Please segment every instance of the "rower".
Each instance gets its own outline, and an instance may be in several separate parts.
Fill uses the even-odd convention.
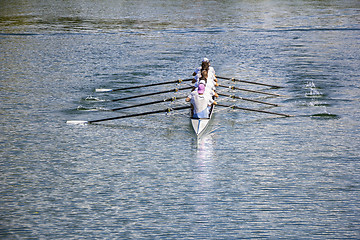
[[[206,85],[207,89],[215,91],[217,86],[219,85],[214,81],[215,80],[211,77],[209,77],[209,71],[203,70],[202,73],[202,78],[200,79],[204,79],[206,81]]]
[[[192,111],[192,117],[195,118],[209,118],[209,106],[210,108],[212,104],[217,104],[208,94],[204,94],[205,92],[205,85],[201,83],[195,91],[191,92],[191,93],[185,100],[186,102],[190,102],[191,103]]]
[[[208,75],[213,81],[217,82],[217,81],[214,68],[210,66],[210,60],[208,58],[204,58],[202,61],[201,67],[196,68],[193,74],[194,78],[195,81],[192,82],[195,83],[201,76],[201,72],[204,70],[208,71]]]
[[[208,73],[205,69],[204,71],[203,69],[202,74],[198,82],[196,83],[195,84],[193,90],[198,87],[201,83],[205,85],[206,86],[205,90],[205,94],[210,94],[211,97],[216,96],[214,97],[218,97],[218,93],[217,95],[215,91],[216,89],[215,85],[216,86],[219,86],[212,80],[208,80]]]

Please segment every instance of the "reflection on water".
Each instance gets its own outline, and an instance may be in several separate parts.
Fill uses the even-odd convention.
[[[195,163],[195,181],[194,190],[196,194],[195,203],[194,207],[196,214],[196,221],[206,223],[207,226],[212,223],[208,221],[211,219],[214,194],[215,186],[214,178],[216,159],[214,148],[215,143],[214,138],[214,133],[212,134],[206,133],[203,137],[197,140],[197,149]]]
[[[215,133],[208,133],[201,137],[202,138],[197,139],[197,160],[200,160],[205,161],[208,159],[212,158],[215,153],[214,152],[214,137]]]

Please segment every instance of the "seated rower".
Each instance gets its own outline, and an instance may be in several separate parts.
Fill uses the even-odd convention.
[[[216,88],[215,86],[217,86],[212,80],[208,81],[207,79],[208,79],[207,71],[205,69],[202,73],[202,75],[198,82],[194,84],[193,92],[199,85],[200,84],[204,84],[206,88],[205,89],[205,94],[209,94],[211,97],[216,96],[214,97],[218,97],[218,94],[215,92]]]
[[[208,94],[204,94],[205,90],[205,85],[203,84],[199,84],[199,85],[196,92],[196,90],[192,92],[191,93],[185,100],[187,102],[191,102],[192,108],[192,117],[195,118],[209,118],[209,108],[207,108],[213,104],[217,104]]]
[[[201,72],[205,70],[208,71],[209,67],[209,63],[207,62],[210,61],[206,58],[205,57],[202,61],[202,62],[201,66],[196,68],[193,74],[194,78],[193,83],[198,82],[201,76],[202,76]]]
[[[203,72],[202,70],[202,75],[201,79],[205,80],[206,82],[206,88],[214,91],[216,90],[216,88],[218,85],[214,80],[213,78],[209,77],[208,73],[209,73],[208,71],[204,70]]]
[[[198,80],[201,76],[201,72],[204,70],[206,70],[207,71],[209,76],[213,81],[217,82],[217,81],[214,68],[210,66],[210,60],[206,58],[205,57],[202,61],[201,67],[196,68],[193,74],[194,77],[195,75],[193,83]]]

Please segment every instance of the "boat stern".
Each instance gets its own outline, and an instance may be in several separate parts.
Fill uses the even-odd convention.
[[[206,118],[202,118],[198,119],[194,118],[191,118],[191,120],[192,126],[196,134],[197,135],[199,136],[206,128],[207,127],[210,120],[211,119]]]

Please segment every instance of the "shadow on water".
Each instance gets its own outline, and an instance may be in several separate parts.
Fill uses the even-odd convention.
[[[335,114],[327,113],[317,113],[319,114],[314,114],[310,116],[312,118],[322,120],[329,120],[340,119],[341,117]]]

